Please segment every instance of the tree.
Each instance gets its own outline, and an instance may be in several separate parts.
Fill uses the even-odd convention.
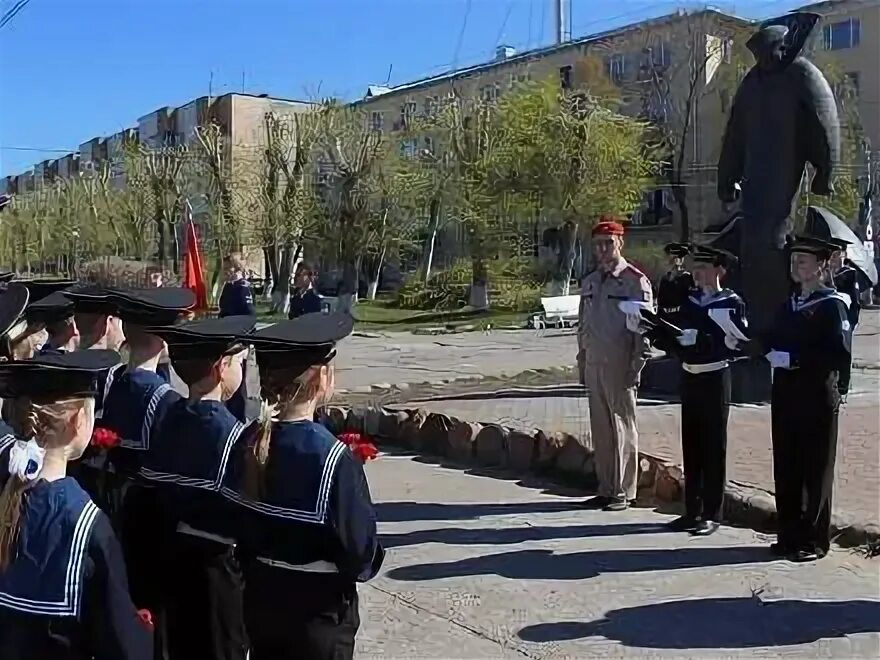
[[[652,123],[656,137],[665,152],[663,173],[679,211],[681,241],[688,241],[691,235],[690,211],[687,194],[688,174],[693,158],[689,153],[704,105],[719,106],[725,112],[745,71],[749,56],[745,44],[750,34],[750,27],[732,22],[720,23],[714,12],[701,11],[687,16],[683,23],[683,33],[675,37],[680,47],[673,47],[653,32],[646,32],[638,78],[631,85],[634,96],[640,100],[643,116]]]
[[[303,112],[284,116],[268,113],[264,118],[266,142],[261,178],[257,186],[260,193],[262,212],[257,228],[272,281],[272,311],[286,313],[289,307],[290,281],[293,265],[299,259],[305,237],[314,230],[319,211],[310,170],[315,146],[319,136],[320,116],[314,109]]]
[[[175,273],[179,271],[179,251],[177,226],[185,201],[183,192],[186,184],[186,174],[185,167],[188,160],[188,150],[185,145],[151,148],[144,145],[137,145],[149,187],[152,209],[152,216],[155,227],[157,256],[161,268],[165,270],[171,255]]]
[[[496,158],[494,185],[505,191],[514,208],[531,216],[543,216],[545,224],[558,227],[558,261],[553,277],[551,294],[567,295],[575,261],[575,244],[585,222],[606,213],[625,215],[637,208],[643,191],[658,171],[657,151],[649,144],[650,127],[646,122],[618,114],[603,101],[579,91],[560,90],[558,83],[553,79],[519,88],[501,99],[498,108],[498,123],[504,146]]]
[[[319,153],[319,168],[324,176],[320,195],[326,214],[322,237],[326,245],[333,247],[336,258],[342,269],[342,277],[338,295],[338,309],[349,310],[357,300],[359,275],[364,246],[370,233],[371,205],[378,188],[377,179],[386,144],[384,136],[370,127],[365,113],[357,108],[340,106],[334,102],[326,102],[320,109],[322,123],[316,146]]]
[[[191,162],[195,170],[189,184],[194,187],[193,192],[205,201],[207,207],[210,226],[210,239],[214,249],[214,267],[211,283],[212,296],[216,297],[224,255],[240,250],[242,243],[243,222],[237,212],[234,194],[236,183],[230,157],[231,151],[220,126],[213,123],[196,127],[197,150],[194,150],[195,158]]]

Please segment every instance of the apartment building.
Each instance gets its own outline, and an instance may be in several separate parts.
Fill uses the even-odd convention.
[[[818,65],[830,61],[846,78],[848,84],[839,92],[854,95],[862,128],[872,150],[880,152],[880,0],[833,0],[807,5],[801,9],[821,14],[822,18],[814,33],[812,46]]]
[[[730,103],[728,88],[719,81],[732,74],[732,45],[735,36],[752,27],[749,21],[713,10],[694,12],[680,12],[547,47],[520,53],[507,46],[500,46],[493,61],[391,88],[372,85],[360,102],[373,129],[394,133],[417,116],[432,114],[445,97],[453,94],[493,101],[523,81],[557,79],[563,89],[580,89],[609,84],[619,88],[623,112],[666,123],[684,146],[687,191],[692,230],[716,222],[721,209],[715,195],[714,168]],[[634,234],[645,240],[662,240],[676,231],[678,211],[668,188],[645,192],[642,207],[631,217]],[[426,146],[413,139],[402,141],[402,152],[413,152]],[[689,130],[683,131],[686,106],[691,105]]]

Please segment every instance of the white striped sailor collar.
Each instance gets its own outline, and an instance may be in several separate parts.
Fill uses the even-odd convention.
[[[851,300],[849,296],[832,288],[824,287],[813,292],[805,298],[801,297],[794,293],[791,298],[791,307],[792,311],[800,311],[818,304],[827,300],[838,300],[844,303],[847,308],[851,305]]]
[[[165,396],[169,394],[172,390],[171,386],[165,382],[157,387],[151,396],[144,412],[144,417],[140,429],[140,436],[138,440],[123,438],[120,441],[120,446],[129,449],[140,451],[145,451],[150,449],[150,437],[153,423],[159,404]]]
[[[95,415],[96,419],[102,419],[103,407],[114,381],[118,371],[126,365],[121,363],[112,367],[107,371],[102,390],[100,394],[100,409],[96,410]]]
[[[278,506],[252,500],[228,487],[223,487],[223,494],[232,500],[245,507],[266,515],[307,523],[320,524],[326,522],[329,505],[329,501],[337,465],[342,455],[347,449],[347,445],[336,439],[325,459],[313,510],[305,510]]]
[[[91,500],[87,498],[77,518],[71,538],[64,583],[58,600],[23,598],[0,590],[0,605],[19,611],[40,615],[68,617],[76,617],[80,615],[83,594],[84,564],[93,527],[100,510]],[[63,482],[53,482],[58,485]]]
[[[729,299],[737,297],[736,293],[729,289],[725,288],[705,297],[702,296],[700,291],[696,291],[697,295],[689,295],[689,300],[698,306],[703,307]]]
[[[247,428],[252,427],[256,428],[257,421],[246,424],[237,420],[229,432],[225,441],[222,455],[213,478],[209,479],[202,477],[189,477],[184,475],[153,470],[142,466],[139,472],[140,476],[150,481],[175,484],[181,486],[197,488],[214,491],[220,491],[225,476],[229,458],[233,447]]]

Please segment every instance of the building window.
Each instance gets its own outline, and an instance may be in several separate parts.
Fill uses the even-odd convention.
[[[510,73],[510,86],[513,87],[528,82],[530,79],[530,74],[526,72],[527,73]]]
[[[400,146],[400,153],[403,158],[414,158],[418,151],[418,140],[414,138],[401,141]]]
[[[434,117],[437,113],[438,109],[440,106],[440,100],[438,96],[430,96],[425,99],[424,104],[424,112],[426,117]]]
[[[860,20],[857,18],[849,18],[849,19],[823,26],[823,41],[825,50],[839,50],[857,47],[860,42]]]
[[[489,84],[491,85],[486,85],[480,88],[479,94],[481,99],[486,102],[491,103],[495,102],[499,95],[499,88],[497,84]]]
[[[609,79],[615,84],[619,85],[625,80],[626,70],[626,58],[624,54],[615,54],[606,58]]]
[[[431,154],[434,154],[434,142],[432,137],[426,136],[424,139],[424,147],[425,151]]]
[[[372,111],[370,117],[370,126],[372,131],[378,132],[382,132],[384,125],[384,116],[382,112],[376,111]]]
[[[417,108],[417,104],[414,102],[406,102],[401,107],[401,124],[403,129],[410,125],[416,116]]]
[[[559,73],[560,85],[563,90],[568,90],[572,88],[572,66],[568,65],[559,68]]]
[[[666,68],[670,65],[670,47],[668,43],[662,42],[658,42],[648,49],[650,56],[650,63],[652,67],[661,69]]]

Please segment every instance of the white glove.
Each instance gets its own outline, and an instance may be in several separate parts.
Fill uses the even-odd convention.
[[[739,342],[736,338],[726,335],[725,334],[724,342],[727,348],[732,351],[735,351],[739,349]]]
[[[678,343],[683,347],[693,346],[697,343],[698,330],[694,329],[683,329],[681,334],[677,339]]]
[[[789,353],[775,350],[772,350],[765,355],[772,368],[778,368],[789,369],[791,366],[791,357]]]
[[[635,333],[641,333],[641,324],[642,320],[640,314],[626,314],[625,324],[628,330]]]

